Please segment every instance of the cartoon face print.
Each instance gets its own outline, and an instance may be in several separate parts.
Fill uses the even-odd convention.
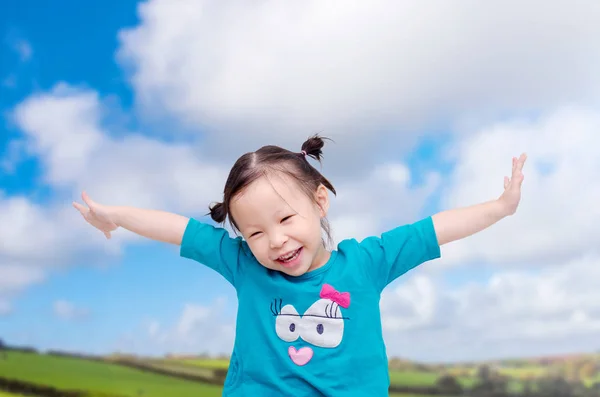
[[[320,295],[320,299],[311,305],[302,316],[297,311],[292,305],[288,304],[282,307],[282,300],[275,300],[271,305],[271,311],[276,318],[275,323],[276,332],[279,338],[287,342],[294,342],[300,339],[314,346],[325,348],[335,348],[342,342],[344,330],[344,322],[347,318],[342,316],[342,308],[348,308],[350,303],[350,293],[340,293],[326,283],[322,288]],[[310,346],[303,347],[298,350],[293,346],[289,346],[288,353],[291,359],[297,365],[305,365],[312,359],[314,352]]]

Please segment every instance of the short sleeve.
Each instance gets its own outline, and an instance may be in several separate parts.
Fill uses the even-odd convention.
[[[244,243],[241,238],[231,238],[227,230],[207,224],[191,218],[186,227],[183,237],[180,249],[180,255],[185,258],[191,259],[203,264],[214,270],[220,274],[235,287],[239,284],[241,262],[245,256]]]
[[[374,282],[379,291],[383,290],[386,286],[400,276],[424,262],[440,257],[440,250],[432,218],[428,217],[417,222],[401,226],[384,233],[379,237],[368,237],[359,243],[360,250],[366,257],[365,263],[366,271]]]

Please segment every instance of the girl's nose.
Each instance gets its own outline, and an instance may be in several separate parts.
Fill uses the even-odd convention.
[[[286,235],[282,233],[278,233],[271,236],[270,240],[271,244],[271,248],[280,248],[287,241],[287,237]]]

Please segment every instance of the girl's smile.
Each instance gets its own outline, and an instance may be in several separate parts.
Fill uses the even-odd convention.
[[[231,212],[239,229],[259,263],[270,269],[280,271],[292,276],[298,276],[315,269],[325,264],[329,256],[323,244],[321,233],[321,221],[325,217],[328,204],[327,189],[319,186],[312,199],[298,186],[297,181],[282,172],[271,172],[255,180],[231,200]]]
[[[288,268],[292,268],[300,264],[303,247],[302,247],[283,255],[275,260],[282,266]]]

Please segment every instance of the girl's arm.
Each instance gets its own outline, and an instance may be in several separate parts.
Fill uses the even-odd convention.
[[[182,215],[156,210],[144,209],[129,207],[111,207],[109,211],[114,214],[115,224],[125,229],[142,236],[154,240],[179,245],[181,245],[182,240],[185,229],[190,219]]]
[[[147,238],[158,241],[180,245],[182,241],[183,235],[188,223],[189,218],[176,214],[157,210],[153,210],[122,206],[108,206],[100,204],[94,201],[83,191],[82,198],[87,207],[74,201],[73,205],[82,215],[86,221],[104,233],[107,238],[111,238],[111,232],[120,227]]]
[[[483,230],[494,224],[505,217],[515,213],[521,198],[521,188],[524,177],[522,170],[524,164],[526,160],[526,154],[522,154],[518,159],[513,157],[512,178],[505,177],[504,182],[504,192],[498,199],[483,203],[467,207],[444,211],[436,214],[432,217],[439,245],[446,244],[450,242],[464,238]]]

